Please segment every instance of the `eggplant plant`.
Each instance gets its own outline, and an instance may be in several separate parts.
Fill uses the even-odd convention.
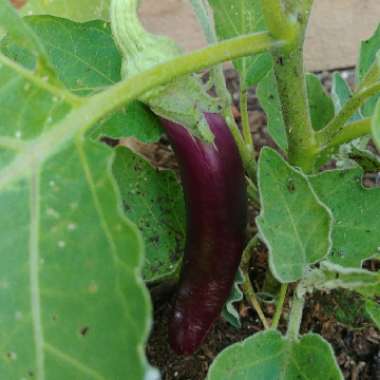
[[[353,89],[338,72],[333,75],[331,94],[327,94],[318,76],[305,72],[303,50],[306,31],[313,8],[313,0],[189,0],[209,45],[187,54],[171,39],[147,32],[139,19],[139,0],[53,0],[48,2],[0,0],[0,319],[0,379],[78,379],[160,379],[160,371],[148,363],[145,350],[152,323],[151,288],[174,282],[168,336],[174,355],[192,355],[201,348],[216,319],[222,317],[239,329],[240,319],[233,303],[245,296],[262,323],[262,330],[224,349],[214,360],[207,374],[207,380],[344,379],[330,343],[319,334],[301,331],[302,317],[310,295],[319,290],[326,298],[333,289],[351,291],[365,306],[366,317],[380,328],[380,272],[375,270],[380,259],[380,188],[362,185],[366,172],[379,173],[380,123],[380,27],[361,46]],[[259,290],[253,284],[249,267],[255,267],[254,248],[261,242],[268,250],[267,278],[276,284],[271,295],[276,312],[269,319]],[[247,108],[248,92],[253,87],[267,118],[266,129],[277,148],[255,146]],[[170,142],[180,172],[155,167],[137,148],[163,140]],[[222,64],[230,60],[240,80],[240,126],[235,119]],[[251,211],[258,213],[253,227],[246,228]],[[200,75],[207,69],[207,81]]]

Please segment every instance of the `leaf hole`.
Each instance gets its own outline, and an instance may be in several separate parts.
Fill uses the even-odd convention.
[[[15,352],[7,352],[6,354],[6,358],[11,361],[12,361],[16,360],[17,356]]]
[[[80,331],[80,335],[84,337],[88,334],[89,330],[89,326],[85,326],[81,327]]]

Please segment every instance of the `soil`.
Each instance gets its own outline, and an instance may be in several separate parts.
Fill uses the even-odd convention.
[[[316,293],[307,300],[301,329],[302,333],[313,332],[320,334],[332,345],[345,379],[354,380],[380,380],[380,332],[366,319],[361,301],[350,292],[334,291],[329,294]],[[167,325],[171,310],[171,298],[176,285],[167,283],[151,289],[154,306],[154,323],[147,348],[147,355],[151,364],[159,369],[163,380],[204,380],[210,365],[219,352],[233,343],[241,341],[263,329],[262,325],[255,312],[245,300],[237,304],[242,324],[241,329],[236,329],[221,318],[217,320],[201,348],[194,355],[187,357],[179,357],[170,349],[167,339]],[[276,147],[265,130],[266,118],[259,105],[253,89],[249,94],[249,118],[257,152],[265,145]],[[173,154],[167,142],[164,138],[160,143],[153,146],[140,146],[139,151],[143,150],[145,155],[159,166],[177,169]],[[267,253],[264,245],[256,248],[254,266],[251,270],[252,283],[258,292],[263,288],[267,267]],[[240,115],[238,110],[239,96],[239,86],[235,73],[231,71],[226,73],[228,86],[232,94],[235,105],[233,109],[235,117],[239,121]],[[262,302],[263,308],[269,322],[274,312],[274,304]],[[318,73],[328,92],[331,86],[331,73]],[[352,85],[354,78],[353,70],[347,70],[341,73]],[[380,270],[379,262],[367,262],[368,269]],[[282,320],[280,324],[280,330],[286,331],[286,321]],[[374,185],[374,179],[368,176],[366,185]],[[252,210],[251,229],[255,228],[253,223],[256,210]],[[287,303],[284,308],[283,319],[287,318]]]

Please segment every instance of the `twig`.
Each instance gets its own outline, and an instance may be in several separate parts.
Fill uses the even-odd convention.
[[[251,283],[249,275],[249,266],[251,258],[251,252],[252,248],[256,246],[259,240],[256,234],[250,241],[245,249],[243,253],[241,264],[241,268],[243,275],[243,291],[247,299],[258,315],[260,320],[262,323],[265,329],[269,329],[270,327],[268,322],[264,314],[255,292]]]
[[[272,326],[270,326],[274,329],[277,329],[279,324],[285,301],[288,288],[288,284],[282,284],[281,287],[276,304],[276,308],[274,316],[272,322]]]

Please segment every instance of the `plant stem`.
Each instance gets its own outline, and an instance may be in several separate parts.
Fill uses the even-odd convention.
[[[256,161],[255,161],[251,151],[247,147],[232,114],[231,109],[225,109],[223,115],[236,143],[246,171],[249,177],[252,181],[256,182],[256,178],[257,166]]]
[[[258,244],[259,240],[256,234],[250,241],[245,249],[243,253],[240,267],[243,275],[243,291],[247,299],[258,315],[265,329],[269,329],[269,325],[264,314],[250,280],[249,273],[249,268],[252,255],[251,253],[252,249]]]
[[[304,296],[297,295],[297,288],[292,300],[292,304],[289,319],[288,325],[287,336],[289,339],[294,341],[298,340],[302,319],[304,304],[305,303]]]
[[[272,326],[270,326],[274,329],[277,329],[279,324],[285,301],[288,288],[288,284],[282,284],[281,287],[276,304],[276,308],[274,316],[272,322]]]
[[[325,149],[329,149],[340,146],[340,145],[345,144],[351,141],[371,133],[371,126],[372,118],[364,118],[366,119],[359,120],[346,125],[340,132],[340,133],[333,138],[329,143]]]
[[[296,32],[297,24],[293,22],[291,22],[284,10],[280,0],[261,0],[261,5],[268,28],[271,34],[277,38],[281,35],[281,39],[292,40]]]
[[[245,144],[247,148],[254,157],[254,148],[252,136],[249,123],[248,104],[248,91],[241,88],[240,89],[240,109],[242,125],[243,137]]]
[[[289,149],[288,154],[290,163],[301,168],[306,172],[311,172],[314,168],[316,156],[319,148],[315,132],[312,126],[307,97],[303,63],[303,49],[305,33],[308,22],[312,1],[308,0],[301,5],[301,12],[297,16],[297,27],[290,21],[291,17],[286,15],[279,0],[262,0],[262,7],[267,10],[265,12],[266,19],[270,32],[277,36],[281,35],[281,38],[288,40],[288,45],[272,49],[272,53],[274,61],[274,71],[277,82],[282,108],[284,120],[286,126],[289,145]],[[271,17],[270,11],[274,11],[278,19],[275,23]],[[282,16],[278,16],[281,10]]]
[[[256,185],[251,178],[247,177],[246,178],[248,184],[247,189],[247,190],[249,198],[255,203],[255,205],[260,207],[260,198],[258,189]]]
[[[318,139],[322,145],[329,145],[332,139],[342,132],[346,128],[345,124],[354,114],[361,105],[368,99],[376,94],[380,93],[380,81],[368,87],[354,93],[350,99],[345,104],[339,113],[329,122],[327,126],[318,132]]]
[[[272,46],[284,45],[283,41],[273,40],[266,32],[247,35],[224,41],[219,43],[158,65],[117,84],[102,92],[85,99],[52,128],[39,137],[26,143],[24,152],[19,154],[14,160],[0,171],[0,189],[27,174],[30,170],[31,156],[38,156],[34,159],[41,163],[58,152],[79,133],[85,133],[90,127],[110,113],[130,102],[152,89],[181,76],[207,68],[218,63],[269,50]]]

